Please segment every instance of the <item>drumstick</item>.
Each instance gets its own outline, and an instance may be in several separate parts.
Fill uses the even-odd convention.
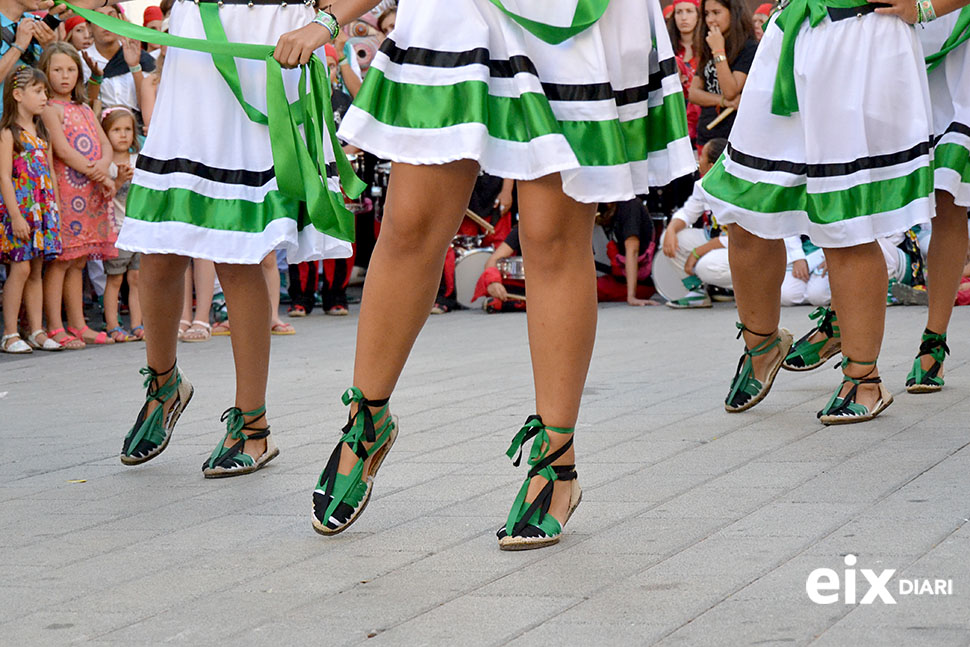
[[[711,130],[719,124],[725,119],[736,111],[734,107],[727,107],[726,109],[722,110],[720,114],[706,126],[707,130]]]
[[[483,229],[486,233],[491,235],[495,233],[495,227],[469,209],[466,208],[465,215]]]
[[[507,294],[507,297],[509,300],[526,301],[526,297],[524,296],[517,295],[513,294]]]

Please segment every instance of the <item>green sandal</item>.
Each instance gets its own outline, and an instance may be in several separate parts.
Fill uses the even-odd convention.
[[[682,282],[688,293],[683,298],[666,302],[668,307],[676,309],[701,308],[708,308],[712,307],[711,299],[707,293],[703,288],[703,284],[697,276],[692,275],[684,278]]]
[[[796,342],[782,364],[782,368],[791,371],[809,371],[824,365],[829,359],[841,353],[841,341],[840,330],[837,324],[837,317],[834,309],[823,307],[818,308],[809,315],[810,319],[818,319],[815,327]],[[821,332],[826,337],[819,341],[813,342],[809,341],[817,332]],[[829,345],[829,340],[837,340],[837,343]]]
[[[843,380],[826,405],[817,415],[823,425],[848,424],[869,421],[876,417],[893,402],[893,396],[884,386],[880,377],[867,378],[875,369],[876,361],[868,362],[862,362],[843,357],[841,364],[843,371],[848,364],[868,365],[873,367],[863,378],[854,378],[843,374]],[[863,405],[859,404],[855,401],[858,391],[858,387],[863,384],[875,384],[879,386],[880,396],[872,410]],[[842,386],[847,383],[851,383],[853,387],[843,396],[839,396]]]
[[[133,426],[124,439],[120,459],[124,465],[137,465],[149,461],[164,451],[169,443],[176,423],[193,396],[194,388],[174,364],[169,371],[159,373],[150,367],[141,368],[140,373],[145,376],[144,386],[147,390],[146,401],[139,413]],[[158,386],[157,379],[166,373],[171,374],[165,384]],[[153,400],[159,405],[149,414],[148,408]],[[174,398],[174,401],[166,414],[164,404]]]
[[[279,450],[271,435],[269,426],[258,428],[250,426],[258,420],[265,417],[266,407],[263,405],[252,411],[244,412],[237,407],[229,408],[223,414],[220,420],[227,423],[227,432],[223,439],[202,466],[204,478],[221,478],[237,476],[252,473],[262,468],[269,462],[279,455]],[[243,452],[246,440],[266,439],[266,449],[257,459]],[[247,423],[244,417],[255,417]],[[230,439],[237,441],[231,445],[227,444]],[[247,435],[246,431],[256,432]]]
[[[313,527],[318,534],[333,535],[342,532],[355,522],[366,507],[372,492],[374,479],[398,434],[398,418],[388,414],[388,398],[377,400],[367,400],[359,388],[353,387],[343,394],[342,399],[345,407],[357,402],[357,412],[349,417],[347,424],[342,428],[343,435],[333,451],[327,464],[322,472],[313,495]],[[359,458],[348,475],[340,474],[338,470],[344,443]],[[377,420],[387,417],[379,428],[375,428],[375,418],[369,407],[381,407],[377,414]],[[365,475],[365,462],[369,457],[373,459]],[[364,447],[365,443],[372,443],[369,448]]]
[[[578,484],[575,465],[552,465],[552,463],[568,451],[574,441],[571,436],[562,447],[549,454],[550,440],[547,431],[563,434],[572,434],[575,429],[546,426],[538,415],[531,415],[525,425],[515,436],[507,452],[508,457],[513,458],[513,465],[517,467],[521,461],[523,446],[529,439],[534,438],[528,462],[531,468],[514,502],[505,525],[497,533],[500,550],[526,550],[540,548],[558,543],[565,525],[581,501],[582,491]],[[554,489],[554,482],[558,481],[571,481],[570,503],[566,516],[562,523],[549,513]],[[544,478],[548,481],[531,503],[525,501],[531,479],[537,476]]]
[[[951,353],[946,343],[946,333],[938,334],[931,331],[927,327],[922,335],[921,344],[912,369],[907,377],[906,386],[907,391],[911,393],[928,393],[940,391],[944,385],[944,378],[940,375],[946,355]],[[920,358],[926,355],[931,356],[935,361],[927,371],[922,369]]]
[[[776,333],[763,334],[752,331],[741,323],[737,323],[739,340],[745,330],[759,337],[765,337],[765,340],[752,349],[746,349],[739,361],[736,373],[731,383],[731,388],[725,402],[725,409],[729,412],[741,412],[753,407],[766,397],[785,358],[791,349],[793,336],[786,328],[779,328]],[[752,358],[769,353],[775,346],[780,346],[782,351],[777,363],[770,367],[766,382],[763,384],[755,378]]]

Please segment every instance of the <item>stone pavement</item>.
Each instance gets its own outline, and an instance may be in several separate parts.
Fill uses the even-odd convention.
[[[316,315],[296,322],[299,335],[274,338],[269,405],[282,456],[256,475],[229,480],[203,481],[200,467],[223,431],[218,415],[232,402],[232,365],[227,338],[181,347],[181,365],[198,389],[166,453],[142,467],[126,468],[117,460],[121,441],[141,402],[141,344],[24,358],[0,357],[0,507],[3,574],[0,580],[0,645],[358,645],[967,645],[970,640],[970,399],[970,308],[956,309],[945,391],[935,395],[907,395],[902,388],[925,318],[925,308],[892,308],[881,368],[897,401],[880,419],[865,425],[824,428],[814,418],[839,379],[830,366],[808,374],[782,373],[769,399],[748,413],[729,416],[720,405],[739,354],[732,303],[711,310],[688,312],[614,305],[601,308],[599,336],[577,436],[580,478],[586,494],[559,547],[524,553],[499,552],[494,538],[526,470],[513,468],[503,452],[533,406],[524,316],[462,312],[430,318],[393,400],[403,433],[381,472],[369,510],[351,530],[335,538],[318,537],[309,525],[311,490],[346,418],[338,396],[350,384],[356,316],[340,319]],[[816,568],[830,568],[857,587],[834,604],[820,606],[807,598],[806,580]],[[845,604],[870,590],[861,569],[896,571],[886,587],[897,603]],[[952,579],[952,595],[899,595],[899,580]],[[782,322],[798,334],[807,329],[807,307],[785,310]],[[856,574],[846,578],[846,554],[857,555]]]

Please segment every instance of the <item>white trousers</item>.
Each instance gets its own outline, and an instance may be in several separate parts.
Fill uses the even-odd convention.
[[[704,284],[713,285],[725,289],[732,289],[732,285],[728,252],[728,248],[719,248],[704,254],[694,267],[695,274]],[[678,232],[678,248],[675,256],[675,260],[678,268],[683,268],[693,249],[709,242],[706,232],[702,229],[688,228]],[[684,277],[688,276],[685,271]]]

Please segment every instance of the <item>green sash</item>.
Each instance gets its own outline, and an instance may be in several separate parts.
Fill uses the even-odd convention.
[[[336,137],[330,94],[329,78],[324,64],[314,55],[308,64],[302,67],[297,100],[290,105],[286,96],[281,66],[273,57],[274,46],[228,42],[215,3],[201,3],[199,7],[207,39],[181,37],[138,26],[97,12],[76,7],[62,0],[54,0],[58,4],[63,4],[90,22],[116,34],[144,42],[209,53],[216,67],[250,120],[268,126],[276,178],[281,194],[294,200],[306,203],[309,219],[318,231],[345,241],[354,241],[354,215],[347,210],[341,195],[330,191],[326,184],[326,164],[323,137],[328,134],[334,150],[341,185],[349,197],[357,198],[366,186],[355,174]],[[235,58],[265,60],[267,68],[267,115],[261,112],[244,100]],[[299,125],[304,127],[305,138],[300,134]]]
[[[818,26],[826,16],[828,8],[851,8],[864,6],[868,4],[865,0],[793,0],[781,10],[775,23],[784,33],[772,97],[772,113],[781,116],[788,116],[799,111],[794,79],[794,56],[795,40],[803,22],[808,19],[812,28]]]
[[[552,44],[559,44],[566,40],[575,36],[590,27],[600,19],[608,6],[609,0],[579,0],[571,25],[567,27],[554,26],[521,16],[507,9],[501,0],[489,0],[521,26],[545,42]]]
[[[970,39],[970,6],[965,6],[961,10],[953,30],[948,38],[943,44],[939,52],[926,56],[927,70],[931,71],[941,64],[946,55]]]

